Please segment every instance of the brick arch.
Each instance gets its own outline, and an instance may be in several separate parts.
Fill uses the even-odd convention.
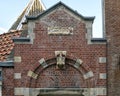
[[[74,66],[76,62],[75,60],[68,58],[66,58],[66,62],[65,66],[66,68],[62,70],[58,69],[56,69],[56,58],[51,58],[53,59],[46,60],[46,63],[49,65],[43,68],[40,64],[34,71],[34,74],[35,72],[38,76],[37,79],[35,79],[31,77],[30,81],[29,86],[35,88],[55,88],[59,87],[61,88],[65,88],[69,87],[67,88],[74,87],[78,88],[82,87],[80,88],[86,88],[84,87],[88,88],[90,84],[91,83],[89,79],[85,80],[84,78],[84,74],[85,74],[91,70],[87,70],[90,68],[84,68],[86,67],[82,65],[78,68],[77,68]]]

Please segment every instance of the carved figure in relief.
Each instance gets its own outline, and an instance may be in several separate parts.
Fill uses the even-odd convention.
[[[65,67],[65,59],[66,53],[65,53],[62,51],[58,52],[57,52],[56,56],[57,62],[57,68],[64,69]]]

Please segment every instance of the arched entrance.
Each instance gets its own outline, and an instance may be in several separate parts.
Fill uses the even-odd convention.
[[[60,69],[56,67],[56,59],[54,58],[49,60],[48,59],[45,63],[48,65],[44,67],[40,65],[40,66],[37,67],[34,71],[34,73],[38,74],[37,78],[36,79],[32,78],[31,77],[30,84],[30,88],[33,88],[30,91],[30,96],[49,96],[47,95],[56,96],[56,95],[63,96],[68,96],[66,95],[73,96],[85,96],[81,93],[83,93],[83,89],[81,88],[87,88],[88,86],[88,80],[85,80],[83,76],[84,72],[85,74],[87,70],[81,66],[82,67],[77,68],[74,66],[76,62],[76,61],[67,58],[65,63],[65,67],[64,69]]]

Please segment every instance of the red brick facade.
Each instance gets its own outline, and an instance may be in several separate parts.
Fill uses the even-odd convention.
[[[106,96],[106,79],[104,75],[106,75],[106,63],[104,59],[106,59],[106,43],[101,39],[93,39],[89,37],[90,33],[88,33],[91,28],[92,22],[93,22],[93,18],[87,18],[83,17],[77,13],[74,12],[65,5],[61,3],[60,3],[48,10],[41,15],[36,18],[28,18],[27,26],[28,36],[30,39],[29,43],[23,40],[29,39],[27,38],[23,39],[22,37],[20,38],[14,39],[15,45],[13,52],[14,50],[14,66],[10,68],[3,68],[3,82],[2,87],[3,85],[2,92],[3,96],[7,96],[9,93],[9,96],[38,96],[36,95],[40,93],[40,90],[48,90],[55,89],[59,90],[68,89],[76,90],[81,91],[79,90],[84,90],[83,94],[85,95],[83,96]],[[60,69],[57,65],[57,57],[55,54],[56,50],[59,54],[59,52],[66,52],[65,59],[65,64],[63,69]],[[40,63],[40,60],[45,60],[42,66],[42,63]],[[52,31],[61,32],[59,33],[55,33]],[[65,32],[68,31],[68,33],[61,33],[65,31]],[[58,31],[61,30],[63,31]],[[52,32],[54,33],[49,33]],[[43,58],[45,59],[40,59]],[[82,62],[77,62],[80,61]]]
[[[119,27],[120,23],[120,1],[118,0],[105,0],[105,18],[106,36],[108,41],[107,42],[108,50],[107,48],[108,52],[107,54],[108,58],[108,96],[119,96],[120,94],[120,25]]]

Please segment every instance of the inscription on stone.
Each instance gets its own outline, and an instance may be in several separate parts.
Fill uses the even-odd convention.
[[[58,35],[62,34],[60,35],[72,35],[73,33],[73,28],[71,27],[48,27],[48,34],[53,34]]]

